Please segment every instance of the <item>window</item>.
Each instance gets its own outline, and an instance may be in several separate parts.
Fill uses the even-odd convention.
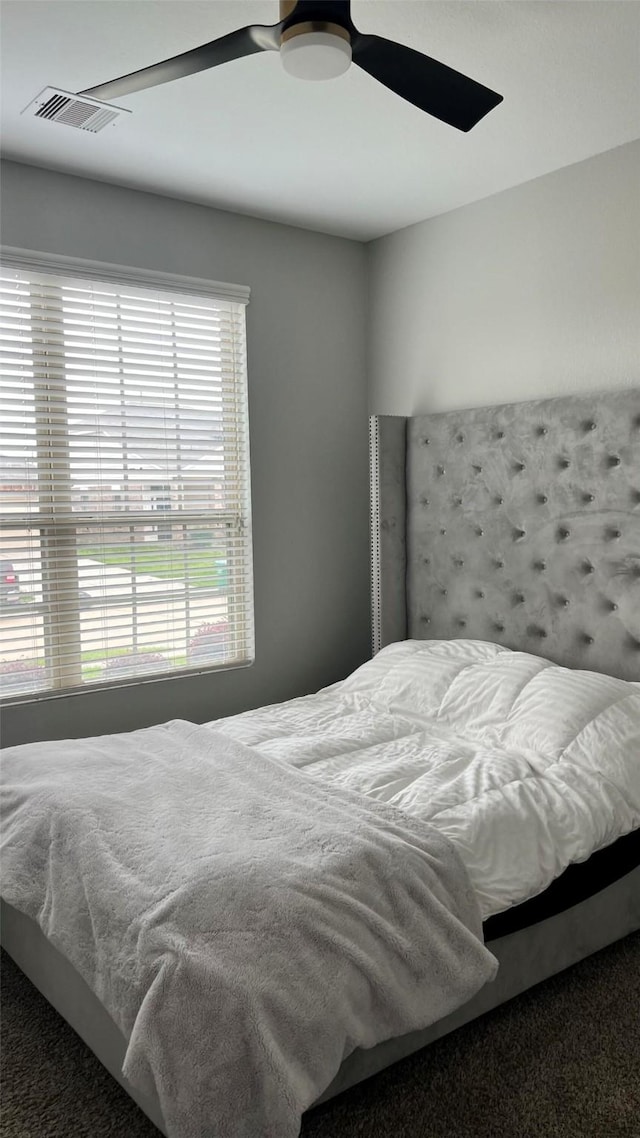
[[[245,665],[253,659],[252,577],[244,316],[247,290],[80,263],[41,262],[12,253],[3,257],[0,273],[0,526],[0,693],[12,699],[212,667]]]

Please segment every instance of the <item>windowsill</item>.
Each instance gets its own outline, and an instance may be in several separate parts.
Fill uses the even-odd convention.
[[[34,692],[16,696],[0,697],[0,709],[62,699],[143,685],[161,683],[169,681],[183,680],[202,675],[210,675],[249,668],[254,665],[255,659],[203,667],[199,667],[150,675],[146,677],[136,677],[92,685],[88,684],[71,688],[66,688],[53,691]]]

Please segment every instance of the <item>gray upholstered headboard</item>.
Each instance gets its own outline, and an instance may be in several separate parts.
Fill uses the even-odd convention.
[[[374,648],[400,638],[485,639],[546,657],[567,666],[605,672],[640,681],[640,388],[629,391],[515,404],[405,419],[382,417],[372,421],[374,576],[377,580],[377,604],[374,597]]]

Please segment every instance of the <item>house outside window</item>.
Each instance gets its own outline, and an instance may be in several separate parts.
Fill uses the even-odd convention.
[[[2,254],[0,276],[0,556],[13,567],[16,586],[0,597],[0,694],[11,701],[203,669],[246,665],[253,660],[253,609],[245,329],[246,289],[57,259],[43,261],[13,250]]]

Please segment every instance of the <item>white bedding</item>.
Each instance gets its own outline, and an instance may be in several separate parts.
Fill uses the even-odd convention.
[[[6,750],[3,763],[2,812],[3,893],[10,904],[34,920],[90,986],[128,1040],[123,1073],[146,1096],[157,1095],[169,1138],[295,1138],[302,1113],[329,1085],[350,1052],[428,1026],[467,1002],[496,973],[497,961],[484,946],[477,900],[456,848],[433,827],[358,794],[313,782],[300,772],[205,728],[176,721],[128,734],[27,745]]]
[[[481,641],[406,641],[388,646],[344,681],[317,694],[215,721],[215,727],[241,742],[305,770],[313,776],[390,803],[433,824],[457,846],[476,890],[484,919],[540,893],[570,864],[579,862],[640,825],[640,685],[599,674],[562,669],[541,658]]]

